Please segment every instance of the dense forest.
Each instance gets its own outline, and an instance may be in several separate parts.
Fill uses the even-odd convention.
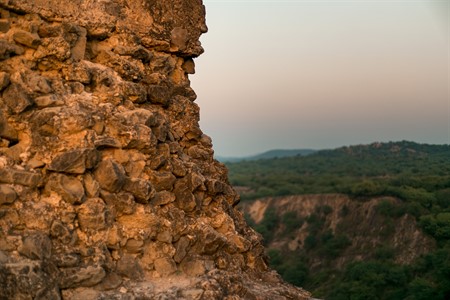
[[[312,254],[319,255],[325,261],[338,259],[340,254],[352,243],[350,231],[337,233],[324,227],[323,220],[330,211],[327,207],[318,208],[316,212],[307,218],[299,219],[294,212],[278,216],[271,210],[266,211],[263,221],[252,226],[264,236],[266,246],[274,239],[273,231],[281,226],[287,231],[294,231],[305,224],[310,232],[301,251],[292,252],[274,248],[268,250],[271,264],[286,280],[310,290],[315,297],[330,299],[450,299],[450,145],[429,145],[405,141],[401,142],[377,143],[319,151],[307,156],[297,156],[228,163],[230,181],[240,192],[243,203],[266,197],[279,197],[289,195],[322,194],[336,193],[348,195],[354,201],[363,202],[374,197],[394,197],[399,202],[381,201],[376,207],[379,218],[391,223],[405,215],[410,215],[417,223],[421,231],[433,238],[436,246],[433,250],[405,265],[394,261],[395,254],[389,244],[371,250],[370,259],[348,263],[337,271],[332,264],[310,273],[311,265],[308,260]]]

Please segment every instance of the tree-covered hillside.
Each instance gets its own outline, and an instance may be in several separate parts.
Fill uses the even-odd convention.
[[[320,151],[310,155],[227,164],[231,183],[240,190],[244,206],[249,205],[256,199],[271,197],[272,209],[266,209],[263,219],[258,222],[247,219],[264,236],[272,266],[287,280],[310,290],[318,298],[333,299],[450,299],[450,145],[430,145],[404,142],[377,143]],[[327,206],[318,206],[309,215],[300,217],[301,212],[280,210],[276,205],[277,197],[289,195],[324,194],[335,193],[348,195],[350,200],[360,204],[331,209]],[[416,228],[433,240],[435,246],[413,260],[403,259],[398,249],[392,243],[398,243],[403,229],[397,226]],[[348,207],[361,207],[376,198],[380,199],[372,207],[372,213],[365,217],[361,211],[357,216],[349,218],[344,216],[352,213]],[[362,250],[356,246],[365,234],[374,240],[373,246],[362,245]],[[363,226],[378,226],[379,230],[355,233],[357,227],[360,232]],[[282,243],[288,237],[300,245],[298,249],[292,251],[292,243]],[[338,214],[339,218],[330,223],[331,214]],[[369,215],[368,224],[362,224]]]

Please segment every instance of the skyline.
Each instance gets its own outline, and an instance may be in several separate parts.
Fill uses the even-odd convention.
[[[200,38],[206,52],[196,59],[196,72],[190,79],[198,97],[203,132],[212,137],[216,156],[246,156],[274,149],[311,148],[315,149],[332,148],[346,145],[403,140],[437,144],[448,144],[450,139],[449,60],[449,1],[276,1],[204,1],[209,31]]]

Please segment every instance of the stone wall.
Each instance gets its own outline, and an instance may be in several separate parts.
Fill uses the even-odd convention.
[[[202,0],[98,0],[0,0],[0,299],[307,299],[308,293],[280,282],[278,275],[268,269],[259,235],[246,225],[241,214],[234,208],[239,198],[229,184],[225,167],[213,159],[212,140],[199,129],[199,108],[194,102],[196,96],[189,83],[188,74],[194,74],[194,58],[203,52],[198,37],[207,30]]]

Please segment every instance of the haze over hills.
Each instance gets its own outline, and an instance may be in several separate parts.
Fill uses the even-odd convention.
[[[259,154],[248,156],[239,157],[235,157],[217,156],[216,159],[222,162],[229,162],[250,161],[262,159],[267,159],[287,157],[296,156],[305,156],[313,153],[319,150],[309,149],[273,149],[275,150],[270,150]]]

